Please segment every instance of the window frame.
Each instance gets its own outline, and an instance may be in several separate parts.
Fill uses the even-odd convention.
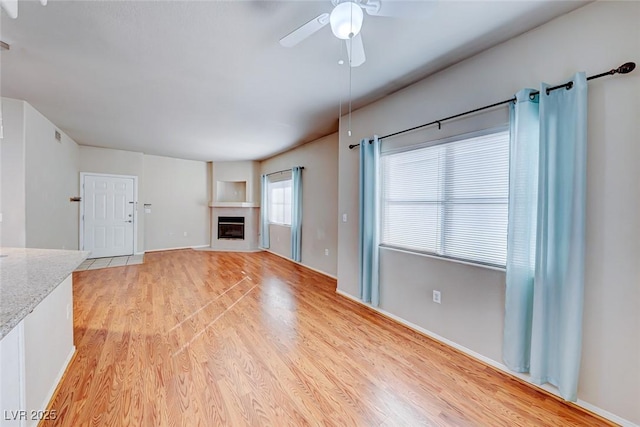
[[[283,222],[279,222],[273,219],[274,211],[273,193],[272,190],[275,186],[282,187],[284,191],[288,187],[290,192],[288,205],[290,213],[292,210],[292,197],[291,193],[292,185],[292,178],[289,177],[284,179],[280,179],[272,181],[268,181],[267,186],[267,199],[268,203],[267,218],[268,223],[271,224],[286,227],[291,227],[291,214],[289,215],[290,221],[288,224],[286,221],[286,209],[287,205],[286,201],[286,197],[283,191],[283,202],[278,204],[278,206],[282,206],[282,212]],[[288,186],[283,186],[282,183],[288,183]]]
[[[379,180],[380,184],[379,193],[379,203],[380,217],[378,226],[380,239],[379,248],[454,262],[462,264],[481,267],[499,271],[506,271],[506,256],[504,265],[486,262],[474,259],[459,257],[397,245],[382,242],[386,218],[384,214],[385,210],[384,177],[383,158],[392,155],[438,146],[499,133],[506,133],[509,145],[510,145],[510,125],[503,125],[472,132],[455,135],[448,137],[390,149],[382,150],[380,157],[380,163]],[[447,220],[447,214],[439,216],[437,234],[440,241],[437,245],[442,249],[446,246],[445,235],[446,228],[444,225]],[[507,225],[508,227],[509,193],[510,157],[507,153],[507,195],[506,199],[507,213]],[[447,180],[443,180],[441,184],[443,188],[447,186]],[[447,175],[451,172],[446,168],[443,173]],[[447,206],[443,206],[443,212],[447,212]]]

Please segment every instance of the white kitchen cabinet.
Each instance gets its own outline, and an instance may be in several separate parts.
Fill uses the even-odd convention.
[[[0,374],[0,427],[27,427],[36,426],[40,420],[56,418],[58,409],[54,407],[47,410],[49,402],[75,351],[73,343],[72,292],[72,276],[70,275],[46,297],[8,334],[0,342],[0,365],[2,370]]]
[[[0,425],[3,427],[22,427],[24,424],[22,418],[27,418],[22,416],[22,412],[26,406],[25,402],[24,387],[24,323],[20,321],[0,342],[0,407],[3,411],[0,415]]]

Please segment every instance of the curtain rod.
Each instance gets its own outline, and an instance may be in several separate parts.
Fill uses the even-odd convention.
[[[481,107],[461,113],[410,128],[379,137],[380,140],[395,136],[429,126],[437,124],[440,130],[442,122],[443,122],[481,111],[489,109],[516,101],[515,97],[509,99]],[[619,74],[627,74],[634,70],[637,65],[633,62],[627,62],[619,67],[599,74],[587,77],[587,81],[610,75]],[[572,81],[567,83],[552,87],[546,89],[547,94],[552,91],[563,88],[570,89],[573,85]],[[349,145],[349,149],[353,149],[361,144],[354,144]],[[531,93],[531,97],[539,93],[539,90]]]
[[[291,168],[289,169],[288,169],[277,171],[270,173],[266,174],[266,176],[268,176],[276,174],[281,174],[285,172],[290,171],[293,169]],[[302,167],[301,165],[300,169],[304,169],[303,165]]]

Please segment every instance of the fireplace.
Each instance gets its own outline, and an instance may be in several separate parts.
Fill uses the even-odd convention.
[[[220,216],[218,219],[218,239],[231,239],[244,240],[245,218],[243,217]]]

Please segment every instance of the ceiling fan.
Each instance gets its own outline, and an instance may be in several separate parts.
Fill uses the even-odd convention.
[[[420,3],[425,4],[433,2],[404,2],[389,0],[330,0],[334,7],[330,13],[323,13],[306,23],[287,35],[280,39],[280,44],[285,47],[293,47],[325,26],[329,23],[333,33],[337,38],[345,40],[350,66],[357,67],[363,64],[366,59],[362,38],[360,32],[364,18],[363,10],[370,16],[406,16],[416,12],[406,3]]]
[[[11,18],[16,19],[18,15],[18,0],[0,0],[0,6]],[[47,0],[40,0],[40,3],[45,7],[47,3]]]

